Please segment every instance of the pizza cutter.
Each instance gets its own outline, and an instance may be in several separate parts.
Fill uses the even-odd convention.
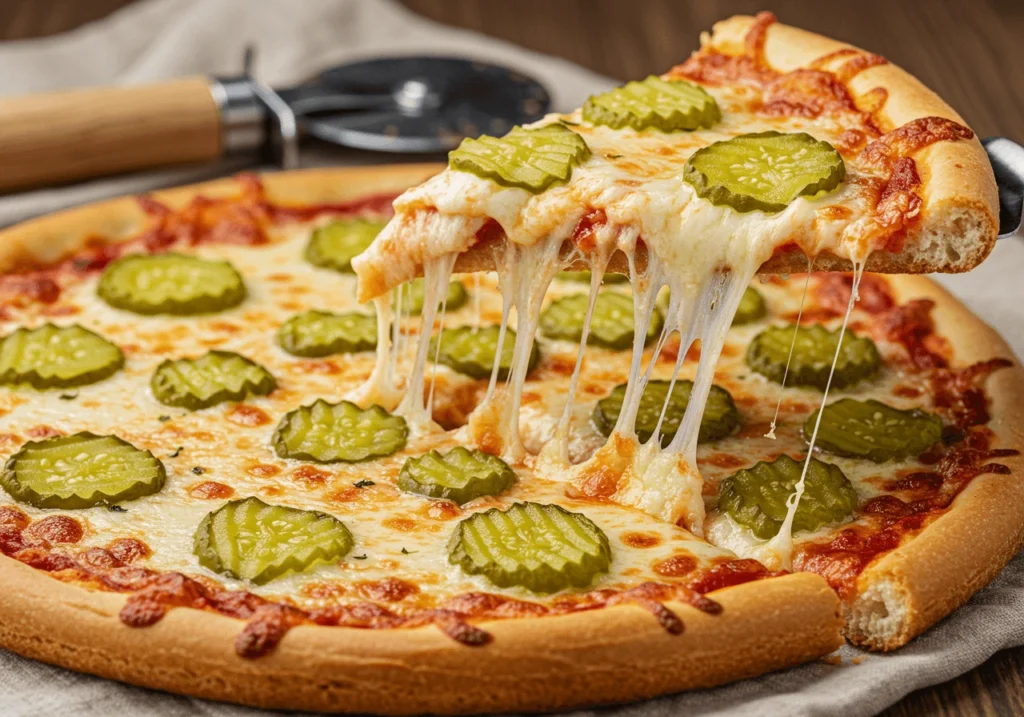
[[[1024,228],[1022,228],[1024,209],[1024,147],[1009,139],[1001,137],[982,139],[982,143],[989,156],[997,182],[1000,209],[999,226],[999,239],[1013,236],[1024,236]]]
[[[274,90],[252,74],[253,50],[248,48],[242,75],[225,78],[191,77],[149,86],[84,89],[0,100],[0,191],[175,164],[208,161],[231,155],[250,156],[254,161],[270,159],[286,170],[299,166],[299,138],[310,137],[356,149],[401,154],[443,153],[455,148],[464,137],[505,133],[514,125],[537,120],[550,110],[550,95],[538,81],[505,67],[458,57],[418,56],[371,59],[330,68],[297,87]]]

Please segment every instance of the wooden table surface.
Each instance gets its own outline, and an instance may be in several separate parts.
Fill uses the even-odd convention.
[[[849,2],[824,2],[817,0],[571,0],[402,0],[407,6],[435,20],[476,30],[549,54],[561,56],[606,75],[622,79],[639,78],[664,69],[684,59],[697,45],[698,35],[718,19],[737,13],[751,13],[769,7],[785,22],[841,39],[881,54],[917,76],[955,107],[980,136],[1005,135],[1024,142],[1024,2],[1020,0],[856,0]],[[913,693],[885,713],[886,717],[929,715],[967,717],[1024,714],[1024,652],[1024,648],[1000,652],[977,669],[953,681]],[[0,41],[51,35],[102,17],[133,0],[0,0]]]

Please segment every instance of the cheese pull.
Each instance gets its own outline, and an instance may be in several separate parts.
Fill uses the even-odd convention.
[[[362,219],[347,219],[336,221],[314,230],[306,247],[304,255],[306,260],[315,266],[343,273],[353,273],[352,260],[366,249],[384,227],[386,222]]]
[[[718,509],[727,514],[737,523],[747,528],[758,538],[768,541],[778,533],[788,513],[787,503],[801,477],[804,464],[785,454],[771,462],[761,461],[751,468],[739,471],[723,480],[719,485]],[[794,532],[815,530],[827,524],[843,521],[851,516],[857,504],[857,494],[849,480],[837,466],[812,458],[808,467],[803,494],[795,513],[792,526]]]
[[[805,326],[788,325],[783,327],[772,327],[764,330],[753,339],[748,348],[745,361],[751,369],[777,383],[785,382],[789,385],[811,387],[825,391],[842,333],[842,349],[835,364],[831,386],[838,389],[848,388],[876,374],[882,362],[876,346],[870,338],[858,336],[850,331],[830,331],[819,325]]]
[[[867,459],[878,463],[893,460],[900,460],[919,455],[941,440],[943,427],[941,419],[936,415],[919,409],[901,410],[876,400],[862,401],[850,398],[845,398],[821,408],[821,419],[815,444],[816,448],[841,456]],[[817,410],[804,423],[803,432],[807,440],[812,435],[818,418]]]
[[[647,384],[640,400],[635,427],[638,440],[642,443],[648,442],[657,429],[662,447],[666,447],[673,439],[685,414],[694,382],[687,380],[678,380],[669,392],[670,381],[652,380]],[[733,433],[740,426],[740,416],[732,397],[727,390],[712,384],[702,416],[697,441],[703,443],[721,439]],[[626,384],[620,384],[606,397],[597,402],[593,415],[593,423],[603,435],[610,435],[618,420],[626,393]]]
[[[452,169],[470,173],[503,186],[518,188],[537,194],[556,184],[566,184],[572,176],[573,169],[588,158],[591,153],[584,139],[564,125],[558,123],[531,129],[516,127],[501,138],[484,135],[476,139],[468,138],[449,154],[449,164]]]
[[[634,334],[634,323],[633,300],[631,296],[613,291],[599,293],[595,305],[587,338],[587,344],[609,349],[622,350],[632,347]],[[540,316],[540,333],[549,338],[576,341],[581,340],[589,302],[589,295],[580,293],[568,295],[551,302]],[[659,310],[654,308],[646,337],[648,342],[657,337],[662,330],[663,318]]]
[[[584,120],[596,125],[605,125],[615,129],[630,128],[638,131],[653,130],[668,132],[713,127],[721,118],[721,112],[714,98],[698,85],[682,80],[665,80],[653,75],[641,81],[632,81],[623,86],[588,99],[582,109],[582,116]]]
[[[456,447],[443,455],[434,449],[421,456],[409,458],[402,467],[397,482],[399,489],[433,498],[450,500],[461,505],[480,497],[497,495],[511,487],[517,478],[513,469],[501,459],[479,450],[469,450],[463,447]]]
[[[77,325],[58,327],[51,323],[35,329],[20,328],[0,340],[0,384],[13,385],[25,384],[37,389],[51,389],[72,387],[95,383],[112,375],[124,366],[124,356],[120,348],[97,334]]]
[[[311,310],[289,318],[277,331],[277,341],[281,348],[292,355],[309,358],[314,358],[344,353],[353,353],[373,350],[377,344],[377,319],[373,315],[354,312],[339,314],[315,310]]]
[[[320,399],[314,403],[292,411],[285,415],[277,427],[271,441],[278,457],[323,463],[348,462],[360,462],[390,455],[404,448],[408,435],[408,428],[404,418],[390,414],[377,404],[364,409],[348,401],[332,404]]]
[[[409,316],[419,316],[423,311],[425,299],[425,280],[421,277],[396,287],[392,305],[401,309],[402,314]],[[447,312],[459,309],[467,303],[469,296],[464,284],[460,281],[456,280],[449,283],[447,293],[443,302]]]
[[[240,401],[251,395],[267,395],[276,388],[276,381],[273,375],[262,366],[236,353],[223,351],[211,351],[201,357],[193,359],[166,360],[159,365],[151,379],[151,389],[155,398],[166,405],[194,410],[206,408],[228,401]]]
[[[99,297],[113,307],[143,315],[167,314],[180,316],[219,312],[238,305],[246,298],[247,290],[240,273],[229,262],[208,260],[193,256],[175,253],[151,255],[128,255],[112,262],[103,272],[97,290]]]
[[[556,276],[557,280],[572,282],[590,284],[591,280],[591,271],[561,271]],[[602,284],[617,284],[628,283],[629,277],[625,274],[610,272],[605,272],[602,277]]]
[[[482,575],[495,585],[502,588],[521,587],[536,593],[554,593],[571,587],[584,588],[591,584],[596,576],[608,571],[611,560],[611,547],[605,533],[586,516],[566,510],[558,506],[526,502],[513,504],[507,508],[493,508],[466,518],[458,524],[448,544],[449,562],[467,573]]]
[[[760,211],[779,212],[800,196],[811,196],[836,190],[845,177],[845,165],[841,156],[833,146],[806,133],[785,133],[767,131],[742,135],[714,143],[693,153],[684,168],[684,179],[693,186],[697,194],[717,205],[728,206],[740,212]]]
[[[498,349],[500,326],[490,326],[479,328],[462,326],[444,330],[433,338],[429,347],[429,356],[436,356],[438,362],[451,368],[459,373],[478,379],[489,378],[497,359],[497,376],[499,380],[505,380],[511,371],[516,335],[513,330],[506,330],[499,358]],[[535,342],[531,349],[528,367],[528,372],[533,370],[541,357]]]
[[[42,509],[82,509],[134,500],[160,491],[166,482],[165,466],[149,451],[140,449],[115,436],[100,436],[85,431],[76,434],[27,443],[8,460],[0,478],[0,485],[16,500]]]
[[[752,286],[748,286],[744,291],[730,326],[742,326],[759,321],[768,315],[768,307],[762,294]],[[670,302],[671,295],[666,287],[659,293],[657,304],[663,312],[667,312]]]
[[[317,563],[338,561],[351,550],[354,542],[351,533],[341,521],[326,513],[268,504],[256,497],[229,502],[204,517],[194,534],[193,551],[201,565],[217,573],[260,585],[289,573],[305,571]]]

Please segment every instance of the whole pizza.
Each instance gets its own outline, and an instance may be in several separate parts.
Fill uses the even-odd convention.
[[[1017,359],[998,335],[920,272],[969,270],[988,255],[996,239],[997,191],[984,151],[963,120],[915,79],[876,55],[783,25],[766,14],[724,20],[683,65],[591,98],[580,110],[462,142],[445,167],[416,165],[250,175],[83,207],[0,231],[0,586],[0,645],[29,657],[133,684],[257,706],[338,712],[445,713],[552,709],[632,700],[728,682],[821,658],[848,641],[875,650],[895,650],[958,607],[999,572],[1024,540],[1024,383]]]

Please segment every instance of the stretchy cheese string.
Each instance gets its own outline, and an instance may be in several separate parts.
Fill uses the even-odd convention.
[[[794,330],[793,336],[789,350],[783,377],[778,393],[777,403],[769,431],[765,434],[764,438],[776,439],[775,431],[783,397],[797,337],[798,331]],[[796,321],[796,326],[799,327],[804,309],[808,291],[809,283],[813,269],[813,260],[808,256],[808,270],[805,279],[801,301]]]

